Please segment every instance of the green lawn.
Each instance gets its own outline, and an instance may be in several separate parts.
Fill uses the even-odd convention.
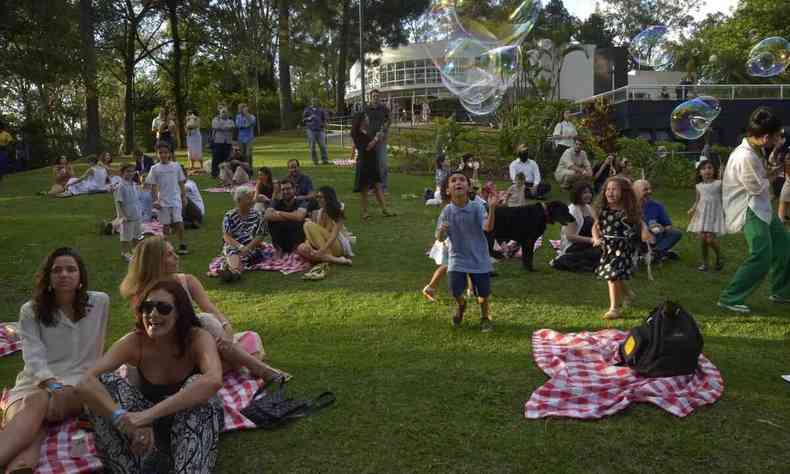
[[[315,394],[328,389],[338,394],[337,406],[282,430],[235,433],[223,436],[218,472],[366,472],[602,472],[788,472],[790,464],[790,387],[778,375],[790,372],[788,357],[788,308],[768,302],[765,286],[750,300],[754,313],[749,316],[728,315],[714,306],[718,293],[746,252],[740,236],[724,238],[725,271],[720,274],[698,272],[699,244],[686,236],[679,246],[681,260],[655,269],[655,283],[640,274],[633,282],[639,303],[615,327],[630,328],[658,302],[668,297],[680,302],[697,318],[705,338],[705,353],[721,370],[727,387],[721,401],[680,420],[651,405],[640,405],[598,422],[565,419],[525,420],[522,404],[547,377],[532,362],[530,334],[541,327],[564,331],[595,330],[609,327],[600,317],[608,305],[606,283],[590,276],[555,271],[546,265],[552,253],[545,247],[536,254],[536,273],[524,273],[516,260],[500,263],[493,284],[492,312],[497,328],[492,334],[480,334],[474,305],[462,330],[451,330],[449,299],[444,292],[438,304],[428,304],[419,293],[435,267],[424,255],[431,242],[438,209],[425,207],[420,200],[400,198],[432,185],[432,176],[391,175],[391,199],[400,217],[360,222],[351,168],[305,166],[316,185],[333,185],[348,206],[349,227],[358,237],[353,268],[333,268],[324,282],[303,282],[297,274],[257,273],[230,287],[204,276],[209,259],[219,250],[221,216],[232,204],[228,194],[203,194],[209,214],[202,230],[188,232],[191,255],[182,258],[182,269],[201,277],[212,298],[238,328],[258,330],[275,365],[295,374],[289,388],[295,394]],[[90,288],[110,293],[112,303],[110,343],[132,327],[130,311],[116,290],[126,268],[119,256],[118,239],[97,235],[96,222],[113,214],[111,201],[105,194],[58,200],[33,195],[49,186],[49,169],[8,176],[0,186],[0,320],[13,321],[30,293],[33,274],[48,251],[63,244],[79,248],[88,263]],[[276,176],[285,175],[285,160],[295,157],[310,163],[302,135],[267,135],[256,143],[256,164],[274,166]],[[656,189],[655,197],[667,205],[678,227],[685,228],[693,190]],[[22,365],[21,355],[0,359],[0,385],[10,386]],[[331,157],[348,157],[348,152],[330,148]],[[552,227],[548,237],[557,238],[560,229]],[[209,187],[210,179],[199,178],[201,188]]]

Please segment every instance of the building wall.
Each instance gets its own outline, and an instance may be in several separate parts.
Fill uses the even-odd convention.
[[[579,51],[574,52],[565,57],[560,78],[560,98],[567,100],[579,100],[594,95],[594,74],[593,64],[595,52],[595,45],[585,45],[588,56]]]

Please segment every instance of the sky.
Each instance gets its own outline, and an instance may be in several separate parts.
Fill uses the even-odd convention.
[[[738,4],[738,0],[707,0],[700,10],[694,14],[696,19],[702,19],[709,13],[721,12],[729,14],[731,8],[733,8]],[[595,9],[596,0],[562,0],[565,6],[571,14],[583,20],[587,18]],[[600,2],[603,10],[604,2]]]

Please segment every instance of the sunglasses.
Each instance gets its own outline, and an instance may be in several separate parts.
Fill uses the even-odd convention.
[[[166,302],[158,301],[145,301],[139,305],[139,312],[144,315],[150,315],[155,308],[158,313],[163,316],[167,316],[173,311],[174,307],[172,304]]]

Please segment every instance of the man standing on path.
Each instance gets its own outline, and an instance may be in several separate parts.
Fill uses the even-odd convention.
[[[388,130],[390,123],[390,110],[380,99],[380,94],[378,89],[371,90],[371,101],[367,108],[366,112],[369,124],[368,133],[375,138],[370,142],[373,143],[376,151],[376,158],[379,164],[380,174],[384,191],[388,190],[387,142]]]
[[[224,104],[220,104],[218,110],[218,115],[213,118],[212,123],[212,156],[211,173],[214,178],[219,178],[219,165],[227,160],[228,156],[230,155],[233,131],[235,125],[233,120],[229,117],[227,108]]]
[[[577,130],[574,124],[570,121],[571,117],[571,112],[567,109],[563,114],[563,120],[555,125],[553,133],[553,137],[557,154],[558,156],[562,156],[565,151],[566,150],[574,147],[574,143],[577,137]]]
[[[251,168],[253,167],[252,144],[254,137],[254,131],[256,123],[256,117],[249,113],[247,105],[243,103],[239,105],[239,112],[235,119],[235,125],[238,130],[238,141],[242,157],[245,159]]]
[[[748,246],[748,256],[738,269],[727,287],[722,290],[718,303],[720,307],[740,313],[749,313],[750,309],[745,303],[746,298],[755,291],[769,271],[771,276],[770,300],[775,303],[790,303],[790,238],[782,223],[772,209],[770,194],[770,181],[780,169],[772,167],[766,171],[764,149],[773,147],[781,137],[781,121],[769,108],[761,107],[753,111],[747,126],[747,136],[729,157],[722,179],[723,203],[727,232],[737,233],[742,231]]]
[[[325,110],[318,106],[317,99],[312,98],[310,106],[305,108],[303,114],[303,124],[306,126],[308,143],[313,162],[317,165],[319,164],[315,149],[317,143],[320,150],[322,164],[329,164],[327,152],[325,131],[327,116]]]

